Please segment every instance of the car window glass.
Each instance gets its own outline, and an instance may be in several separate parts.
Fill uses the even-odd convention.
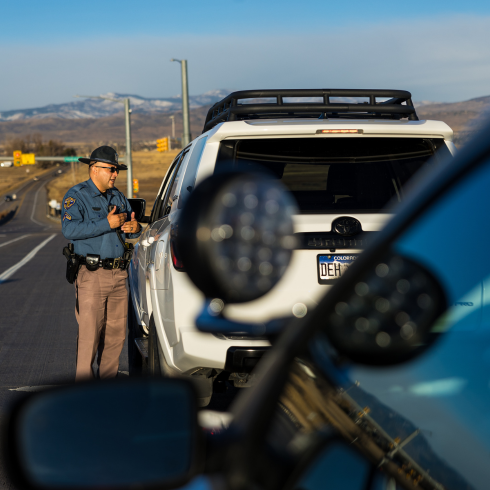
[[[156,199],[153,206],[151,216],[151,220],[152,222],[159,219],[162,205],[162,201],[170,182],[176,166],[181,157],[180,153],[174,160],[171,165],[170,165]]]
[[[288,371],[288,378],[275,409],[274,416],[268,425],[266,440],[268,450],[267,454],[277,454],[291,462],[288,467],[282,469],[283,487],[288,488],[311,490],[329,488],[383,490],[399,490],[393,479],[393,474],[384,473],[387,477],[382,479],[383,468],[379,471],[371,471],[371,464],[362,454],[369,454],[375,461],[381,461],[390,444],[380,447],[384,442],[377,430],[372,431],[368,437],[360,437],[359,428],[362,424],[362,411],[346,402],[342,397],[342,390],[332,385],[331,378],[323,376],[321,370],[308,357],[295,357]],[[414,484],[415,479],[401,462],[399,468],[394,468],[397,478],[400,473],[402,478]],[[321,448],[321,441],[327,441],[340,433],[344,435],[347,445],[337,440]],[[319,350],[323,351],[323,344],[327,344],[326,338],[322,333]],[[370,438],[374,434],[375,439]]]
[[[334,443],[329,445],[324,449],[320,451],[313,460],[306,468],[300,478],[290,487],[294,490],[323,490],[327,488],[337,489],[360,490],[365,490],[371,467],[370,463],[355,450],[342,443]]]
[[[490,160],[450,190],[417,220],[394,244],[395,251],[421,263],[437,277],[446,293],[449,307],[445,314],[434,324],[434,330],[441,333],[440,340],[422,356],[408,363],[386,369],[356,367],[351,370],[345,396],[357,410],[363,411],[365,424],[381,428],[391,440],[403,446],[396,454],[406,459],[407,464],[419,465],[425,479],[434,479],[433,488],[457,489],[466,488],[481,490],[488,488],[490,473],[488,458],[490,451],[490,418],[488,410],[490,403],[490,255],[487,250],[490,239],[490,223],[485,214],[490,207]]]
[[[169,214],[174,200],[178,198],[176,194],[177,189],[181,174],[182,164],[183,159],[185,155],[184,153],[178,162],[175,167],[169,182],[169,184],[165,193],[163,196],[162,203],[159,216],[161,218]]]
[[[298,203],[301,213],[306,214],[341,212],[371,213],[378,212],[385,207],[389,209],[404,199],[403,188],[410,178],[429,162],[435,154],[450,157],[450,153],[442,138],[356,138],[303,138],[232,140],[227,140],[221,143],[217,163],[217,168],[222,165],[236,164],[252,167],[262,167],[282,182],[290,191]]]
[[[195,143],[186,168],[184,177],[182,180],[182,184],[179,197],[178,208],[182,208],[187,198],[195,187],[195,182],[200,160],[207,140],[207,136],[202,138]]]

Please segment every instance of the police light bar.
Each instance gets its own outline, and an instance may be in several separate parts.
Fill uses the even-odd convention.
[[[322,130],[318,130],[317,129],[316,134],[363,134],[363,130],[361,129],[324,129]]]

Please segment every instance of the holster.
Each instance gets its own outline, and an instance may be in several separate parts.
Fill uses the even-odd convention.
[[[78,255],[74,254],[73,244],[70,243],[63,248],[63,254],[67,260],[66,278],[69,283],[72,284],[74,283],[78,274],[80,267],[80,263]]]
[[[129,267],[129,265],[133,255],[134,249],[134,245],[131,243],[127,243],[123,240],[119,229],[117,229],[116,232],[121,243],[124,249],[123,259],[127,260],[126,267],[126,271]]]

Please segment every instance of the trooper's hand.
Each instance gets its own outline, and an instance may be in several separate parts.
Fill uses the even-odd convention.
[[[114,206],[107,216],[107,218],[111,228],[112,229],[118,228],[125,223],[126,219],[126,213],[115,214],[116,208],[116,206]]]
[[[135,216],[135,212],[132,212],[131,217],[131,221],[125,222],[121,229],[124,233],[137,233],[139,230],[140,224],[136,221]]]

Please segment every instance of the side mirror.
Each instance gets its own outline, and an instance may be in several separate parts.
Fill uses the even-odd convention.
[[[369,365],[391,365],[407,361],[417,356],[430,346],[438,337],[436,320],[446,311],[447,303],[445,293],[439,282],[433,274],[421,264],[400,255],[388,253],[383,255],[374,263],[364,263],[363,272],[354,267],[348,270],[345,276],[327,296],[329,300],[324,309],[320,303],[318,315],[324,317],[325,331],[331,343],[340,354],[357,363]]]
[[[240,172],[229,172],[214,175],[199,184],[186,201],[175,236],[178,254],[191,280],[209,298],[216,298],[225,303],[241,303],[255,300],[270,291],[282,277],[289,263],[296,241],[293,231],[292,215],[298,212],[293,198],[277,181],[265,175]]]
[[[136,221],[143,223],[149,223],[149,217],[145,217],[146,204],[146,200],[139,198],[132,198],[128,200],[135,215]]]
[[[15,408],[8,424],[6,442],[7,467],[11,477],[20,487],[39,490],[56,488],[84,490],[99,488],[121,489],[155,487],[167,489],[183,486],[202,469],[200,431],[197,424],[197,408],[196,395],[190,383],[179,379],[159,378],[161,379],[112,380],[75,385],[38,393],[25,399]],[[132,419],[136,413],[141,421],[136,423]]]

